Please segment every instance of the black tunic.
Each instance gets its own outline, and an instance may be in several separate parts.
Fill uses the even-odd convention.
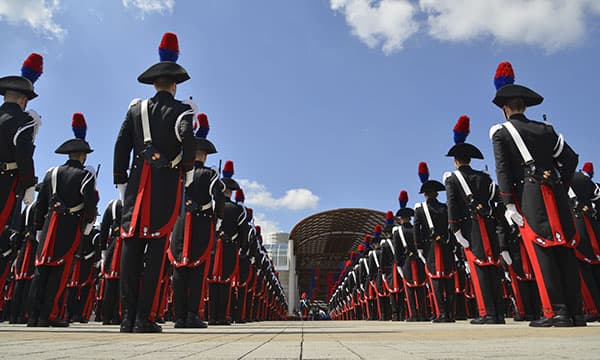
[[[97,211],[96,206],[98,198],[95,188],[95,180],[94,175],[85,169],[79,161],[68,160],[64,165],[58,166],[56,188],[56,194],[53,194],[52,185],[52,179],[53,167],[47,172],[40,190],[35,215],[35,224],[36,230],[42,230],[41,240],[38,246],[36,260],[36,265],[59,265],[68,260],[68,256],[73,256],[79,245],[80,239],[85,225],[94,221]],[[76,207],[82,205],[81,210],[71,211]]]
[[[209,259],[211,242],[214,238],[213,227],[216,222],[216,217],[223,218],[223,209],[225,198],[223,194],[224,184],[220,181],[218,172],[213,169],[206,167],[201,163],[197,163],[194,173],[194,179],[192,183],[186,190],[186,212],[179,216],[172,233],[169,251],[169,257],[176,267],[186,266],[191,267],[197,266]],[[186,241],[186,230],[189,237]]]
[[[594,183],[591,178],[582,172],[576,172],[573,177],[571,187],[572,193],[575,197],[571,199],[573,203],[575,223],[579,237],[579,242],[576,249],[576,254],[579,259],[587,263],[596,264],[600,264],[600,226],[594,214],[593,202],[600,199],[600,186]]]
[[[14,269],[15,280],[31,280],[34,274],[35,266],[35,254],[37,249],[36,230],[34,224],[34,220],[35,210],[37,206],[37,201],[25,207],[21,217],[21,225],[19,233],[19,244],[16,244],[19,250]]]
[[[557,134],[552,126],[548,124],[527,119],[523,114],[512,115],[509,121],[514,125],[535,161],[535,170],[532,177],[525,173],[531,169],[525,164],[519,151],[508,131],[502,125],[495,125],[490,131],[491,138],[493,143],[496,166],[496,173],[501,197],[505,205],[516,203],[520,208],[528,224],[537,235],[545,240],[547,245],[556,240],[551,228],[541,188],[540,176],[547,170],[554,181],[549,185],[557,203],[558,215],[563,232],[567,242],[576,234],[567,194],[567,189],[570,184],[578,162],[578,156],[570,147],[562,137]]]
[[[459,229],[462,234],[470,243],[470,249],[479,265],[493,265],[498,263],[500,248],[497,233],[497,224],[494,213],[496,193],[496,187],[488,173],[472,169],[470,166],[461,166],[458,170],[462,174],[472,193],[470,197],[466,195],[455,173],[448,177],[445,182],[448,202],[448,217],[451,230],[455,234]]]
[[[141,101],[135,101],[131,104],[121,128],[115,145],[114,158],[114,184],[127,184],[123,206],[122,225],[123,238],[137,235],[141,238],[157,238],[166,236],[171,232],[181,204],[182,174],[192,169],[195,152],[195,143],[192,127],[193,112],[189,106],[175,99],[170,93],[162,91],[149,100],[149,119],[153,147],[159,151],[163,160],[171,161],[181,154],[182,160],[176,167],[151,167],[143,154],[145,148],[141,117]],[[132,150],[134,157],[130,163]],[[139,233],[135,234],[137,228],[139,228]]]
[[[447,205],[438,201],[437,199],[431,198],[422,203],[416,203],[415,208],[414,226],[416,242],[423,244],[423,249],[426,260],[426,268],[429,274],[433,278],[448,278],[452,276],[454,269],[454,261],[452,251],[453,245],[448,234],[448,212]],[[430,229],[424,209],[425,203],[429,211],[433,225],[433,230]]]
[[[411,223],[406,223],[394,228],[393,234],[394,240],[400,250],[402,260],[401,265],[402,271],[408,287],[424,286],[427,279],[425,269],[425,265],[419,254],[418,250],[422,248],[422,244],[416,243],[414,233],[414,228]],[[403,233],[405,242],[402,241],[399,231]]]

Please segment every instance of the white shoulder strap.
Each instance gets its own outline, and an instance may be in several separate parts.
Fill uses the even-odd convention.
[[[390,248],[392,252],[395,258],[396,253],[395,255],[395,249],[391,240],[389,239],[387,239],[385,240],[388,245]]]
[[[507,121],[503,125],[507,130],[512,138],[518,149],[525,163],[529,164],[534,162],[533,158],[530,153],[528,149],[521,136],[516,128],[511,122]]]
[[[375,251],[371,251],[371,256],[373,257],[376,267],[378,268],[380,267],[378,257],[377,259],[377,255]]]
[[[455,170],[453,173],[457,178],[464,192],[467,197],[468,198],[472,196],[472,192],[466,180],[462,174],[459,170]]]
[[[151,143],[152,139],[149,120],[148,109],[148,100],[146,99],[141,102],[141,116],[143,133],[144,139],[144,143]]]
[[[117,216],[116,212],[117,208],[117,204],[118,202],[117,200],[113,200],[111,205],[112,219],[115,220]]]
[[[428,206],[426,202],[422,202],[421,205],[423,208],[428,226],[431,231],[435,230],[435,229],[430,212]]]
[[[401,226],[397,226],[396,228],[399,234],[402,244],[404,248],[407,248],[407,243]]]
[[[569,187],[568,192],[568,194],[570,198],[571,199],[575,200],[577,197],[572,187]]]
[[[51,184],[52,194],[53,196],[56,195],[57,189],[57,183],[58,167],[54,167],[52,170],[51,177]]]

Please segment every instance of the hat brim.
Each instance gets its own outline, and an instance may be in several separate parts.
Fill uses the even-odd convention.
[[[196,138],[196,149],[205,151],[208,154],[212,154],[217,153],[216,147],[214,145],[210,140],[203,138]]]
[[[168,77],[173,79],[177,84],[181,83],[190,79],[190,77],[186,70],[180,65],[174,62],[168,61],[162,61],[151,66],[138,76],[137,80],[141,83],[146,84],[152,84],[158,79],[162,77]]]
[[[446,155],[448,157],[467,157],[473,159],[484,159],[483,155],[479,149],[473,145],[468,143],[460,143],[454,145],[448,152]]]
[[[84,153],[88,154],[94,151],[85,140],[79,139],[71,139],[66,141],[58,147],[55,151],[56,154]]]
[[[435,180],[428,180],[422,184],[420,190],[419,194],[424,194],[434,192],[439,192],[444,191],[446,190],[444,185],[440,182]]]
[[[526,87],[521,85],[510,84],[505,86],[504,86],[497,91],[495,97],[492,101],[496,105],[501,108],[505,105],[508,100],[515,98],[519,98],[523,99],[526,106],[529,107],[538,105],[542,103],[544,99],[543,97],[534,91]]]
[[[405,207],[407,208],[402,208],[397,211],[395,215],[396,217],[405,218],[409,218],[414,216],[414,210],[411,208]]]
[[[21,93],[26,96],[28,100],[32,100],[38,96],[34,91],[34,87],[32,82],[28,79],[20,76],[7,76],[0,79],[0,95],[5,95],[6,91],[10,90],[15,91]]]
[[[226,187],[227,188],[233,191],[236,190],[238,190],[240,187],[238,183],[234,180],[231,178],[222,178],[222,180]]]

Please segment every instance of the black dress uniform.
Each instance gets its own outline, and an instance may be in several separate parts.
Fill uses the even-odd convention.
[[[426,299],[427,293],[426,285],[427,283],[427,275],[425,269],[424,259],[420,258],[419,249],[422,249],[422,244],[417,244],[414,234],[414,227],[410,222],[407,222],[395,227],[393,233],[393,237],[394,241],[401,253],[401,262],[402,276],[404,280],[404,285],[406,301],[408,306],[408,314],[407,321],[427,321]]]
[[[50,169],[46,174],[41,187],[35,214],[35,228],[40,232],[36,258],[36,273],[32,284],[33,300],[28,326],[63,326],[65,299],[65,288],[73,261],[84,231],[96,217],[98,197],[95,187],[95,175],[84,167],[82,163],[76,160],[68,160],[65,164]],[[93,151],[81,136],[63,143],[55,152],[60,154],[89,153]],[[75,113],[74,118],[74,125],[86,126],[81,114]],[[77,130],[73,127],[77,137]],[[83,124],[77,123],[79,119]]]
[[[599,320],[600,302],[600,226],[594,214],[593,202],[600,199],[600,187],[592,181],[593,171],[593,164],[588,162],[584,164],[583,170],[574,174],[569,193],[572,201],[575,225],[576,225],[579,242],[575,250],[576,256],[579,262],[581,277],[582,292],[587,321],[595,321]]]
[[[237,323],[246,323],[246,305],[248,288],[250,285],[252,279],[251,266],[251,260],[250,245],[252,240],[255,236],[255,229],[252,223],[252,209],[246,208],[247,216],[246,222],[243,224],[240,232],[238,270],[234,286],[234,305],[232,309],[233,314],[232,319]],[[243,193],[241,189],[236,192],[236,200],[239,202],[243,202]]]
[[[217,171],[204,165],[201,161],[196,161],[195,165],[193,182],[186,188],[185,199],[185,213],[180,215],[175,225],[169,249],[169,257],[173,267],[173,298],[175,314],[175,327],[206,327],[205,323],[201,321],[199,315],[204,312],[204,304],[203,299],[206,292],[206,285],[205,281],[208,275],[211,251],[214,245],[215,233],[215,225],[223,216],[224,197],[223,193],[224,185],[220,179]],[[208,130],[208,122],[205,114],[199,114],[196,135],[197,151],[203,151],[209,154],[217,153],[215,147],[206,137]]]
[[[531,259],[542,302],[545,319],[531,324],[533,326],[556,326],[585,325],[582,313],[582,302],[577,260],[573,249],[576,245],[574,223],[567,193],[567,189],[571,181],[578,162],[578,156],[565,141],[562,135],[557,134],[551,125],[530,120],[523,114],[513,114],[506,123],[495,125],[490,131],[496,162],[496,173],[503,202],[507,207],[515,205],[523,216],[524,225],[520,228],[525,247]],[[508,100],[518,98],[523,100],[526,106],[533,106],[542,103],[543,97],[526,87],[510,83],[499,88],[493,101],[497,106],[502,107]],[[520,149],[515,141],[523,144]]]
[[[101,248],[105,253],[102,266],[102,304],[101,308],[103,325],[119,325],[121,321],[120,309],[119,288],[121,270],[121,260],[123,241],[121,234],[121,224],[122,204],[120,200],[111,200],[108,204],[105,210],[101,221],[100,232]]]
[[[455,305],[454,296],[455,292],[454,273],[454,263],[453,248],[454,244],[448,234],[448,214],[447,205],[437,199],[438,192],[445,191],[444,185],[437,181],[429,179],[429,171],[426,163],[421,162],[418,171],[422,184],[419,192],[426,195],[425,202],[415,203],[415,215],[414,219],[415,237],[417,243],[422,243],[428,276],[432,287],[433,299],[433,307],[436,314],[433,322],[453,322],[455,313]]]
[[[211,260],[211,265],[209,281],[209,324],[214,325],[229,325],[231,322],[230,316],[231,306],[231,293],[233,284],[236,278],[239,267],[239,237],[242,230],[242,226],[246,221],[246,210],[242,205],[234,203],[231,199],[226,198],[224,202],[223,219],[217,231],[217,238],[213,254]],[[231,177],[233,174],[233,162],[227,161],[224,166],[223,173],[223,181],[227,189],[234,190],[239,189],[239,185]]]
[[[72,322],[88,323],[90,317],[95,298],[95,281],[98,274],[96,265],[101,258],[100,249],[100,230],[94,227],[89,234],[82,236],[79,248],[75,256],[71,273],[71,277],[70,281],[67,285],[67,308],[68,320]]]
[[[21,225],[18,236],[19,242],[14,246],[19,249],[13,270],[14,280],[14,285],[11,304],[11,322],[20,324],[26,323],[29,315],[29,292],[35,269],[35,254],[37,249],[36,230],[34,224],[35,210],[37,206],[37,201],[25,207],[21,217]]]
[[[33,189],[36,183],[33,155],[35,146],[34,139],[41,122],[39,115],[33,110],[25,111],[16,103],[5,102],[0,107],[0,204],[4,204],[0,212],[0,234],[6,230],[10,218],[15,210],[20,212],[20,202],[27,190],[33,198]],[[34,83],[42,73],[43,61],[41,55],[33,53],[24,61],[22,69],[22,76],[7,76],[0,79],[0,95],[4,95],[8,91],[18,92],[26,96],[29,101],[38,96],[34,91]],[[24,200],[33,202],[32,198]]]
[[[183,187],[182,176],[192,169],[195,150],[194,135],[192,129],[193,112],[191,106],[176,100],[171,92],[159,91],[150,99],[141,101],[135,100],[131,103],[115,144],[114,159],[114,182],[120,188],[124,188],[122,222],[123,251],[121,265],[121,297],[123,312],[122,332],[160,332],[161,328],[154,322],[158,312],[160,290],[159,281],[162,277],[167,250],[167,238],[172,230],[181,206]],[[168,33],[163,36],[159,51],[162,61],[152,66],[137,78],[141,83],[150,84],[161,78],[169,78],[178,84],[190,78],[185,69],[176,63],[178,51],[176,34]],[[130,162],[132,150],[134,157]],[[147,121],[142,120],[147,114]]]
[[[469,243],[469,247],[465,251],[471,273],[479,310],[479,318],[472,323],[504,323],[504,306],[502,298],[501,276],[499,264],[500,247],[496,230],[497,224],[495,219],[493,202],[496,194],[495,186],[489,175],[484,172],[475,170],[469,166],[464,165],[446,179],[446,187],[448,203],[448,216],[451,230],[454,234],[459,231]],[[471,194],[466,194],[457,176],[462,176],[470,188]]]

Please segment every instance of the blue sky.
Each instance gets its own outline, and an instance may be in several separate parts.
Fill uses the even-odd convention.
[[[192,96],[211,123],[210,137],[220,152],[209,157],[209,166],[231,158],[235,163],[236,179],[244,179],[248,201],[268,230],[289,231],[300,219],[315,212],[344,207],[357,207],[383,210],[396,209],[399,190],[408,189],[411,203],[419,200],[417,162],[428,161],[433,179],[451,169],[452,161],[443,156],[452,144],[452,126],[462,113],[471,116],[471,134],[468,140],[482,149],[487,160],[474,162],[474,167],[494,166],[488,132],[492,125],[503,120],[501,112],[490,102],[494,94],[493,77],[498,62],[512,61],[517,82],[531,87],[546,98],[542,105],[528,110],[529,118],[540,119],[545,112],[580,155],[580,162],[596,160],[600,145],[596,138],[600,127],[596,105],[600,57],[600,2],[593,0],[537,0],[500,5],[503,1],[462,0],[460,5],[442,0],[352,0],[266,1],[98,0],[4,0],[0,2],[0,30],[5,40],[0,75],[16,74],[26,56],[33,51],[44,54],[44,73],[35,85],[40,96],[28,105],[42,115],[43,125],[36,141],[36,167],[40,178],[47,168],[65,160],[52,152],[64,140],[71,137],[70,123],[72,112],[83,112],[88,122],[88,140],[96,151],[87,159],[90,165],[102,164],[99,186],[102,206],[118,195],[112,184],[113,144],[131,98],[152,96],[152,88],[136,82],[137,75],[158,59],[157,48],[161,35],[167,31],[178,33],[181,51],[179,61],[193,78],[178,88],[177,98]]]

